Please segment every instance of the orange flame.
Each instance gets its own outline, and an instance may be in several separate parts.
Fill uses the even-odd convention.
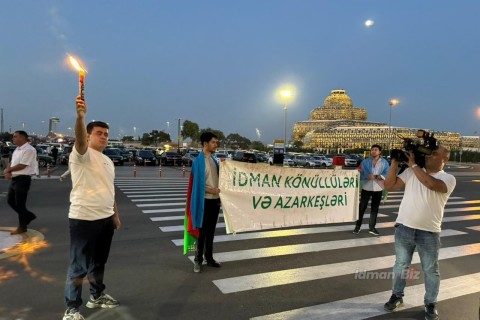
[[[74,56],[69,55],[69,61],[72,67],[78,71],[78,72],[83,73],[87,73],[87,72],[81,65],[78,60],[73,57]]]

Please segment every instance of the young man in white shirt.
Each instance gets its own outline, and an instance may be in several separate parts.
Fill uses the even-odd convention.
[[[391,312],[403,303],[404,290],[413,254],[416,248],[420,257],[425,283],[425,294],[424,298],[425,310],[425,320],[435,320],[439,319],[436,306],[440,283],[439,265],[438,260],[440,245],[440,234],[445,205],[456,184],[456,180],[454,176],[443,171],[443,167],[449,158],[449,150],[441,145],[429,155],[425,156],[425,168],[422,168],[415,163],[414,153],[406,153],[409,168],[397,176],[398,161],[394,159],[385,180],[385,187],[389,192],[405,188],[404,196],[401,202],[395,226],[395,248],[396,260],[393,269],[394,274],[392,295],[389,301],[384,305],[384,309]]]
[[[114,179],[115,175],[113,162],[106,156],[102,152],[107,145],[109,125],[99,121],[91,122],[85,127],[85,115],[87,111],[84,101],[77,96],[76,105],[77,117],[75,127],[75,143],[69,158],[72,180],[71,203],[69,213],[70,239],[70,261],[65,288],[65,300],[67,307],[63,320],[84,320],[79,311],[82,301],[82,287],[83,279],[87,276],[90,286],[90,298],[86,305],[89,308],[113,308],[119,305],[118,301],[104,293],[105,287],[103,280],[106,262],[108,258],[114,231],[122,226],[120,221],[114,198]]]
[[[11,162],[4,171],[5,178],[11,180],[12,180],[8,192],[7,201],[11,208],[18,214],[19,222],[18,226],[15,230],[11,232],[12,235],[25,233],[30,222],[36,218],[35,214],[31,212],[26,208],[26,204],[28,193],[31,183],[31,176],[35,175],[37,163],[36,159],[37,155],[36,150],[28,142],[28,134],[24,131],[16,131],[13,135],[13,143],[18,146],[13,152]]]

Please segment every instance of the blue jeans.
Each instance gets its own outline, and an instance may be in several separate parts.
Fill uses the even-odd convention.
[[[103,219],[91,221],[75,219],[69,219],[70,229],[70,265],[68,269],[67,278],[65,288],[65,301],[68,309],[78,309],[82,304],[82,287],[83,279],[87,276],[90,286],[90,293],[96,299],[101,295],[105,288],[103,281],[105,266],[108,258],[114,231],[113,216]]]
[[[424,274],[425,288],[424,304],[436,303],[440,284],[440,277],[438,259],[440,247],[440,233],[431,232],[410,228],[401,224],[395,224],[395,246],[396,260],[393,269],[394,274],[393,283],[393,288],[392,293],[399,297],[403,297],[407,278],[409,274],[409,269],[414,251],[417,249],[421,261],[422,269]]]

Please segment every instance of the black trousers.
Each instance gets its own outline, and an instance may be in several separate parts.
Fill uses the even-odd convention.
[[[26,229],[29,222],[36,216],[26,208],[26,204],[28,193],[31,183],[31,177],[27,175],[21,175],[19,176],[13,177],[9,188],[7,197],[7,201],[9,205],[18,215],[19,223],[19,228]]]
[[[69,219],[70,233],[70,263],[67,274],[67,279],[65,287],[65,301],[68,309],[78,309],[82,304],[82,286],[83,280],[86,276],[90,285],[90,293],[95,299],[99,297],[105,289],[104,279],[105,265],[107,262],[114,233],[114,225],[113,216],[107,218],[91,221],[75,219]]]
[[[206,261],[209,262],[213,261],[213,241],[220,209],[220,199],[205,199],[204,208],[204,214],[202,226],[200,229],[199,236],[197,243],[197,250],[195,260],[202,264],[203,261],[203,256],[205,256]]]
[[[359,208],[359,219],[356,223],[357,228],[361,226],[364,214],[367,208],[369,201],[371,197],[371,207],[369,223],[369,228],[371,229],[375,228],[378,212],[379,207],[381,200],[383,191],[368,191],[361,189],[361,196]]]

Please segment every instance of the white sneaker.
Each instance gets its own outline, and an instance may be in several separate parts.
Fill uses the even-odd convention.
[[[118,306],[119,306],[119,302],[108,294],[102,293],[102,295],[96,299],[95,300],[91,294],[90,298],[86,305],[86,307],[91,308],[114,308]]]
[[[63,317],[63,320],[85,320],[85,318],[80,314],[78,310],[72,309],[70,309],[66,311]]]

